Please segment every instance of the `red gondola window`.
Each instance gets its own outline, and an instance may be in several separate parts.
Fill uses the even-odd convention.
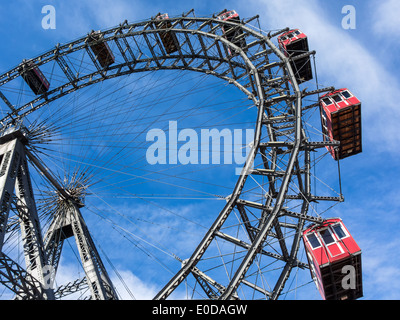
[[[319,248],[321,245],[321,244],[318,238],[315,233],[310,233],[312,234],[308,234],[307,237],[308,242],[309,242],[313,249]]]
[[[319,239],[319,238],[322,239],[324,244],[327,245],[331,244],[337,241],[334,239],[340,240],[349,237],[349,235],[339,222],[335,224],[330,226],[324,229],[319,230],[318,232],[312,233],[307,234],[307,239],[310,244],[314,250],[315,249],[321,247],[321,243]]]
[[[352,96],[350,92],[346,90],[340,93],[347,99],[351,97]]]
[[[288,40],[286,39],[291,39],[296,36],[300,35],[302,32],[300,30],[296,30],[292,32],[287,34],[287,35],[282,36],[279,38],[283,41]]]
[[[342,99],[341,95],[337,94],[338,95],[333,95],[331,98],[336,102],[338,103],[344,100]]]
[[[329,98],[324,98],[322,99],[326,106],[327,104],[327,106],[333,103]]]
[[[327,229],[320,230],[319,232],[325,244],[328,245],[335,242],[335,241],[332,234],[331,233],[329,228],[325,228]]]
[[[339,239],[343,239],[349,237],[349,235],[339,222],[336,224],[332,225],[332,229],[333,229],[336,235]]]

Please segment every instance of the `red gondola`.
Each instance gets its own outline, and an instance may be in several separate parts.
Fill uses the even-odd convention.
[[[343,88],[324,95],[320,99],[320,105],[322,125],[322,129],[325,141],[331,141],[335,140],[340,142],[340,146],[337,148],[330,146],[327,147],[334,159],[337,160],[362,152],[361,127],[361,103],[348,89]]]
[[[298,29],[293,29],[279,36],[278,39],[279,46],[282,52],[288,57],[295,57],[301,54],[306,53],[309,51],[307,36],[302,32]],[[310,60],[308,56],[295,60],[291,62],[291,66],[298,82],[301,83],[312,79],[312,69]]]
[[[226,39],[242,49],[246,47],[246,42],[244,37],[243,36],[243,32],[241,28],[237,28],[233,26],[223,26],[222,29]],[[238,13],[234,10],[224,12],[217,17],[219,20],[228,21],[234,22],[239,24],[240,22],[240,18]]]
[[[107,67],[115,62],[115,58],[111,50],[106,41],[98,42],[96,41],[100,40],[101,35],[99,31],[92,31],[89,36],[90,41],[89,45],[91,49],[95,55],[98,62],[100,63],[101,67],[105,68]],[[93,43],[96,42],[98,43]]]
[[[26,61],[28,62],[23,62],[20,66],[19,72],[28,85],[35,94],[38,95],[42,94],[48,91],[50,84],[39,68],[31,61]]]
[[[340,218],[332,218],[326,220],[322,225],[314,225],[303,231],[303,239],[312,277],[323,299],[328,300],[335,300],[356,299],[363,296],[362,283],[361,256],[361,250],[345,226]]]
[[[165,49],[168,54],[178,51],[179,47],[179,43],[176,35],[175,32],[171,31],[163,31],[158,33]],[[164,13],[157,16],[155,19],[160,21],[155,24],[157,29],[167,29],[172,27],[172,25],[169,19],[168,13]]]

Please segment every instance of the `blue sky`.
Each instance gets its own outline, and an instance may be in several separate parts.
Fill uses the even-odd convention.
[[[261,29],[267,30],[288,27],[298,27],[308,35],[310,48],[316,51],[318,82],[324,86],[347,87],[362,101],[363,153],[341,162],[342,184],[345,201],[336,208],[335,214],[341,215],[363,252],[364,299],[400,299],[400,283],[400,259],[397,253],[400,241],[395,228],[399,225],[399,184],[400,172],[398,127],[400,122],[400,111],[397,104],[400,99],[398,55],[400,35],[394,31],[399,27],[400,2],[393,0],[384,1],[374,0],[365,1],[345,0],[336,1],[318,0],[297,0],[203,1],[130,1],[126,0],[70,1],[14,1],[0,4],[2,49],[0,53],[0,74],[16,65],[24,58],[32,57],[50,49],[58,43],[64,43],[87,34],[91,30],[105,29],[117,25],[126,19],[130,22],[144,20],[160,12],[167,12],[171,15],[178,15],[194,8],[197,16],[208,16],[225,8],[237,10],[242,17],[260,16]],[[125,269],[120,271],[140,297],[151,298],[157,287],[156,283],[142,279],[129,270]],[[56,10],[56,30],[44,30],[40,24],[44,16],[41,12],[43,5],[53,5]],[[342,29],[342,8],[346,5],[353,5],[356,10],[356,29],[350,30]],[[184,210],[190,211],[186,205]]]

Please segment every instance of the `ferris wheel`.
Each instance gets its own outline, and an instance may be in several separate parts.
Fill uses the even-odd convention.
[[[209,17],[197,17],[192,10],[180,16],[156,15],[150,19],[133,23],[124,22],[111,29],[90,32],[77,40],[57,45],[49,51],[28,60],[0,75],[1,134],[0,141],[1,243],[0,278],[4,298],[27,299],[110,299],[135,298],[135,288],[127,285],[127,273],[152,284],[155,299],[255,299],[302,298],[303,291],[316,283],[324,298],[342,299],[362,297],[360,248],[348,245],[353,238],[340,219],[327,219],[326,213],[342,201],[339,160],[361,151],[361,104],[349,90],[320,86],[316,80],[315,52],[309,50],[306,35],[296,28],[263,32],[257,25],[258,16],[242,20],[234,10],[226,10]],[[355,267],[356,288],[340,288],[343,278],[338,264]],[[329,259],[322,263],[316,256]]]

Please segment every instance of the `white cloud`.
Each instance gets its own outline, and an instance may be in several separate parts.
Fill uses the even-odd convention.
[[[102,26],[102,29],[112,27],[117,25],[127,19],[127,20],[131,22],[146,18],[146,16],[143,16],[145,7],[143,7],[143,4],[137,1],[133,1],[116,0],[111,2],[106,0],[102,0],[98,1],[89,1],[87,7],[90,8],[91,14],[98,25]]]
[[[120,270],[118,272],[124,282],[124,285],[121,281],[117,276],[113,276],[111,280],[120,296],[120,299],[125,300],[130,300],[134,299],[139,300],[150,300],[154,298],[158,291],[156,286],[150,283],[146,283],[140,279],[129,270]]]
[[[112,2],[103,0],[97,1],[89,0],[84,2],[76,1],[65,3],[62,2],[56,5],[57,21],[57,30],[67,41],[79,37],[83,36],[92,30],[103,30],[109,28],[114,27],[128,19],[129,23],[151,17],[146,15],[147,9],[142,2],[136,1],[134,2],[121,0],[117,0]]]
[[[388,0],[384,1],[373,1],[370,8],[374,10],[373,21],[373,29],[374,33],[378,35],[383,36],[388,39],[400,39],[400,35],[397,31],[400,27],[399,12],[400,14],[400,2],[397,0]]]
[[[369,241],[365,241],[365,249],[368,250],[368,255],[363,256],[363,278],[364,293],[373,299],[399,299],[398,294],[400,287],[400,280],[398,276],[400,269],[398,265],[393,260],[393,254],[399,246],[399,239],[388,239],[383,243],[379,241],[378,237],[373,236]]]
[[[121,270],[117,272],[123,278],[124,284],[121,282],[117,276],[112,276],[111,280],[117,291],[120,296],[120,300],[152,300],[161,289],[160,284],[155,284],[148,281],[144,281],[130,271],[128,270]],[[177,290],[172,294],[171,299],[176,300],[181,300],[186,299],[186,293],[183,291]]]

